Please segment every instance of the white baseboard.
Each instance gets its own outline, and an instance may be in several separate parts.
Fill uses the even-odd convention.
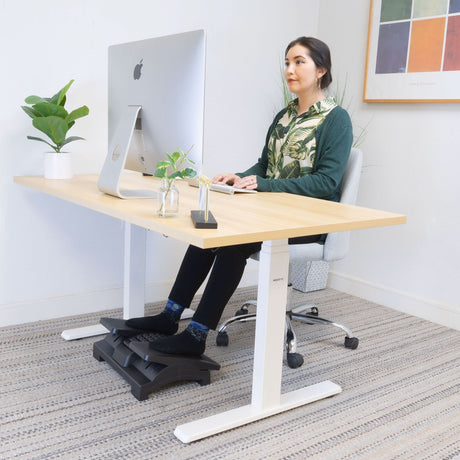
[[[114,288],[71,295],[29,300],[0,305],[0,327],[8,326],[43,320],[58,318],[83,314],[123,307],[123,292],[122,285]],[[146,302],[154,302],[166,299],[172,286],[173,280],[147,283],[145,289],[145,296]],[[257,264],[248,264],[240,287],[256,285],[258,270]]]
[[[114,288],[78,294],[26,301],[0,305],[0,327],[36,321],[83,314],[117,308],[122,308],[123,297],[122,286]],[[452,306],[438,303],[431,300],[418,297],[380,285],[375,284],[359,278],[353,277],[331,270],[329,274],[329,280],[328,285],[332,288],[394,309],[415,316],[455,329],[460,331],[460,309]],[[146,285],[146,302],[154,302],[166,299],[172,284],[172,280],[158,282],[153,282]],[[258,263],[248,263],[244,276],[239,287],[258,285]]]
[[[0,327],[37,321],[77,315],[121,307],[123,295],[121,286],[118,288],[108,289],[77,294],[29,300],[7,304],[0,305]]]
[[[331,270],[329,274],[328,286],[338,290],[405,313],[422,318],[453,329],[460,330],[460,309],[453,306],[444,304],[428,299],[418,297],[406,292],[396,290],[389,287],[368,282],[368,281]]]

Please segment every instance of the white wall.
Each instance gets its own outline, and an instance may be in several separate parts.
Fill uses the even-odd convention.
[[[369,6],[369,0],[354,0],[352,9],[350,3],[339,0],[321,0],[319,34],[331,47],[336,77],[343,83],[347,77],[347,88],[353,120],[362,127],[368,123],[365,140],[361,147],[364,152],[364,166],[358,204],[406,214],[408,222],[404,226],[352,232],[352,250],[345,260],[335,264],[330,281],[331,285],[342,290],[397,309],[460,329],[460,292],[456,284],[460,279],[460,216],[458,171],[460,171],[460,108],[458,103],[362,103]]]
[[[69,109],[86,103],[90,109],[90,116],[77,122],[71,133],[85,137],[87,141],[70,144],[75,155],[76,173],[99,172],[105,156],[107,131],[107,45],[201,28],[207,31],[207,62],[205,164],[209,175],[222,171],[240,170],[252,164],[260,153],[268,125],[281,100],[279,69],[286,43],[300,35],[316,35],[318,27],[319,2],[298,0],[280,3],[276,0],[235,0],[225,2],[216,0],[130,0],[81,0],[77,2],[64,2],[57,0],[5,0],[0,2],[0,40],[2,103],[0,114],[0,326],[121,306],[123,234],[121,222],[14,184],[12,178],[16,175],[41,174],[43,145],[26,139],[26,135],[35,134],[29,119],[19,107],[30,93],[49,97],[74,77],[75,81],[68,94]],[[158,300],[166,297],[186,246],[153,234],[148,239],[147,300]]]
[[[347,94],[352,118],[358,126],[369,123],[363,147],[365,158],[358,204],[408,214],[408,225],[352,232],[352,249],[347,259],[334,265],[330,280],[332,286],[395,308],[459,328],[460,304],[455,282],[460,279],[460,243],[457,237],[460,221],[459,188],[455,180],[459,166],[459,104],[374,104],[362,102],[369,0],[317,0],[280,2],[276,0],[235,0],[228,2],[213,0],[130,1],[86,0],[72,3],[48,0],[0,1],[0,31],[2,107],[0,114],[0,325],[121,306],[122,260],[122,227],[121,222],[12,184],[13,175],[41,174],[42,146],[24,138],[33,133],[30,122],[18,106],[29,93],[51,94],[73,77],[76,81],[69,93],[69,106],[89,105],[91,116],[78,122],[73,133],[85,137],[87,141],[73,144],[77,172],[99,172],[106,147],[106,85],[107,45],[199,28],[207,29],[208,39],[205,162],[209,176],[221,170],[240,170],[253,162],[260,152],[267,127],[279,102],[279,63],[288,40],[300,35],[317,35],[331,45],[335,80],[343,83],[347,77]],[[147,300],[165,298],[185,246],[150,234],[148,255]]]

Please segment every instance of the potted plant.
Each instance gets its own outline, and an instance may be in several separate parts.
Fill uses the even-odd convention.
[[[66,98],[66,93],[74,81],[72,79],[68,84],[57,93],[50,98],[45,98],[33,95],[30,96],[25,99],[26,106],[21,106],[25,113],[31,117],[33,126],[48,137],[50,141],[34,136],[27,136],[28,139],[43,142],[54,150],[50,153],[45,153],[44,168],[44,174],[45,178],[67,178],[72,177],[72,171],[70,161],[70,155],[62,151],[62,148],[71,142],[78,140],[83,140],[83,138],[78,136],[73,136],[67,137],[67,133],[74,124],[76,120],[85,116],[89,113],[88,107],[84,105],[74,110],[69,113],[65,108]]]
[[[156,165],[154,176],[161,179],[160,189],[158,195],[158,215],[162,217],[170,217],[178,215],[179,203],[179,192],[175,186],[176,179],[192,178],[197,174],[193,167],[184,167],[186,163],[195,164],[193,161],[187,158],[187,154],[180,149],[170,155],[166,154],[168,160],[159,161]]]

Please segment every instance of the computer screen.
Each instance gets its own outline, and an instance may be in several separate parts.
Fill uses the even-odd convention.
[[[119,183],[122,172],[126,169],[153,175],[157,161],[166,159],[166,153],[170,154],[179,149],[188,152],[188,157],[196,163],[195,167],[199,172],[203,156],[205,69],[205,32],[201,30],[188,32],[109,46],[108,54],[108,153],[99,178],[98,187],[106,193],[123,198],[151,196],[151,192],[120,189]]]

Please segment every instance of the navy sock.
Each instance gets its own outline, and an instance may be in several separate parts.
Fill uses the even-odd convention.
[[[209,331],[208,327],[202,324],[192,320],[186,329],[197,341],[201,342],[205,342]]]
[[[184,309],[184,307],[169,299],[168,300],[165,307],[163,311],[169,315],[174,321],[179,321],[181,316]]]

